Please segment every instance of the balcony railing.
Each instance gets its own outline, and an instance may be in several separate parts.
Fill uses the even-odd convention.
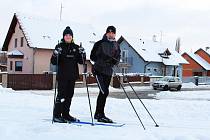
[[[122,57],[120,60],[120,64],[129,65],[129,66],[133,65],[133,57]]]

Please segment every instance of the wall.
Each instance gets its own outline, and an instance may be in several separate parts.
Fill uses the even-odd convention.
[[[163,75],[162,68],[163,68],[163,64],[162,63],[154,62],[150,62],[146,67],[146,73],[151,73],[151,74],[156,76]]]
[[[132,61],[132,66],[130,67],[128,67],[128,72],[131,73],[144,73],[144,67],[145,63],[143,59],[133,50],[126,41],[122,41],[120,44],[120,48],[122,52],[123,49],[128,50],[128,57],[131,57],[133,62]]]
[[[7,62],[8,70],[7,68],[8,72],[9,73],[13,73],[18,74],[22,73],[27,74],[33,73],[33,49],[32,49],[27,46],[27,42],[25,38],[24,39],[23,44],[24,42],[23,47],[20,47],[21,41],[21,37],[24,37],[24,35],[22,31],[19,27],[19,23],[18,22],[15,28],[15,34],[14,32],[9,43],[8,49],[8,53],[9,52],[15,49],[16,49],[22,52],[23,54],[24,52],[24,57],[23,59],[17,58],[19,59],[13,58],[8,58]],[[23,67],[22,72],[15,72],[15,61],[23,61]],[[10,67],[10,61],[13,61],[13,69],[11,72]],[[18,39],[17,44],[17,48],[15,48],[15,38],[17,38]]]
[[[198,64],[190,57],[185,53],[186,54],[181,55],[190,63],[188,64],[183,64],[183,70],[182,75],[183,77],[187,77],[194,76],[193,72],[203,72],[204,71],[202,67]]]
[[[53,50],[41,49],[35,49],[34,47],[34,58],[35,56],[34,65],[34,73],[37,74],[42,74],[43,72],[50,71],[50,61],[52,54]]]

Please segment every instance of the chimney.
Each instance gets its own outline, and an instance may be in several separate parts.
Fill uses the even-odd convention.
[[[152,38],[153,42],[157,42],[157,36],[155,35],[154,34]]]
[[[210,48],[210,47],[206,47],[205,49],[207,52]]]

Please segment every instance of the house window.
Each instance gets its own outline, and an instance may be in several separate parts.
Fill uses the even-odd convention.
[[[157,72],[157,68],[154,68],[154,71]]]
[[[22,61],[16,61],[15,64],[15,71],[22,71],[22,67],[23,65]]]
[[[121,62],[126,63],[128,62],[128,50],[122,50],[121,53]]]
[[[21,47],[23,47],[24,37],[21,37]]]
[[[13,47],[17,48],[17,43],[18,39],[16,37],[15,40],[15,46]]]
[[[13,61],[10,61],[10,71],[12,71],[13,67]]]
[[[127,73],[128,69],[123,67],[122,70],[123,75],[124,74]]]
[[[148,68],[146,69],[149,71],[152,69]]]

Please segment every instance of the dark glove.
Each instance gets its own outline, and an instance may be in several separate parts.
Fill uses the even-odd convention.
[[[60,54],[61,54],[62,48],[59,47],[57,48],[53,51],[53,55],[56,56]]]
[[[85,53],[85,49],[81,46],[79,48],[79,52],[80,54]]]
[[[85,50],[81,45],[79,48],[79,53],[82,57],[85,61],[86,59],[86,54]]]

